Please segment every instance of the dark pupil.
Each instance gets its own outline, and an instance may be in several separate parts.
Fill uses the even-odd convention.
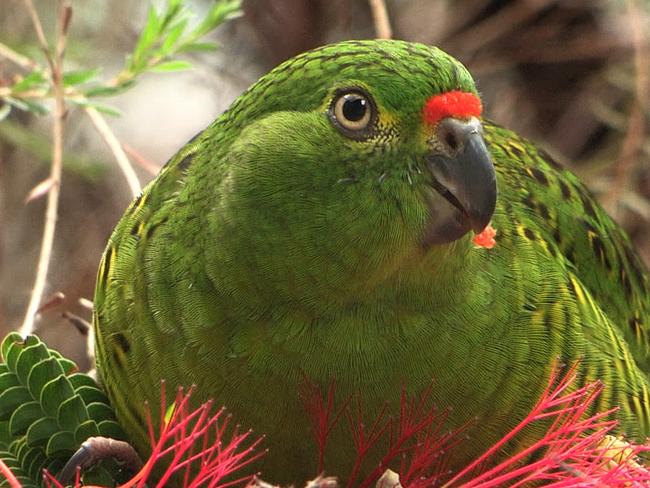
[[[344,117],[348,120],[354,122],[361,120],[364,116],[366,112],[366,106],[367,102],[366,99],[357,95],[352,95],[347,97],[342,109]]]

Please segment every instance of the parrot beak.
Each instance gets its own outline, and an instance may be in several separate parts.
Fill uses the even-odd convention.
[[[431,217],[425,237],[425,244],[436,244],[452,242],[466,234],[470,229],[477,233],[481,232],[488,224],[495,210],[497,193],[495,169],[482,135],[482,127],[479,120],[473,116],[469,121],[448,117],[439,122],[437,128],[437,137],[444,150],[430,155],[426,158],[427,167],[433,177],[432,186],[450,205],[443,205],[438,201],[430,201]]]

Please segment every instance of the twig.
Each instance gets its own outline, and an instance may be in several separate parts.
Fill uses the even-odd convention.
[[[618,212],[620,197],[628,183],[630,173],[634,166],[644,142],[644,136],[646,127],[645,118],[645,111],[648,106],[648,89],[650,85],[650,63],[647,58],[648,54],[648,39],[643,25],[642,14],[639,9],[636,0],[627,0],[626,5],[634,42],[635,90],[633,102],[628,120],[626,132],[618,160],[615,165],[615,174],[609,191],[605,196],[604,201],[608,209],[615,217]]]
[[[377,38],[384,39],[390,39],[392,36],[392,30],[389,17],[387,11],[385,0],[368,0],[372,12],[375,28]]]
[[[90,118],[99,134],[104,140],[114,156],[120,169],[124,175],[131,192],[133,196],[137,196],[140,192],[141,186],[129,160],[121,145],[101,114],[93,106],[86,106],[85,111]],[[10,60],[20,66],[29,69],[35,69],[42,70],[42,68],[34,61],[21,55],[7,46],[0,43],[0,56]],[[42,98],[49,95],[41,90],[35,90],[31,92],[21,92],[21,98]],[[38,16],[30,13],[33,21],[39,26],[36,30],[42,33],[42,28]],[[0,86],[0,97],[11,95],[11,89],[4,89]],[[45,44],[46,58],[51,70],[52,66],[51,56]],[[31,0],[24,0],[28,8],[34,9]],[[76,96],[80,94],[69,89],[67,95],[72,96]],[[67,23],[70,17],[61,21]],[[58,46],[57,48],[63,49],[64,46]]]
[[[62,66],[67,30],[71,13],[71,8],[67,0],[59,0],[58,13],[57,40],[54,58],[50,53],[38,15],[31,0],[24,0],[25,5],[28,10],[40,43],[50,68],[51,80],[54,95],[55,105],[53,117],[53,140],[52,161],[49,178],[54,182],[48,194],[42,241],[35,279],[25,317],[19,331],[23,337],[33,332],[35,316],[39,307],[45,287],[53,245],[58,209],[62,164],[64,121],[66,113],[62,75]]]
[[[41,48],[44,52],[46,60],[49,65],[52,76],[56,71],[55,62],[50,53],[49,47],[43,29],[39,16],[33,4],[32,0],[23,0],[28,11]],[[62,6],[59,2],[59,8]]]
[[[31,98],[36,99],[42,99],[49,96],[48,92],[41,90],[29,90],[20,92],[20,99],[27,99]],[[11,87],[0,87],[0,98],[3,98],[13,96],[13,92]]]
[[[139,166],[152,175],[156,175],[160,170],[160,165],[153,162],[149,160],[144,157],[137,151],[132,147],[126,144],[121,144],[124,150]]]
[[[22,55],[18,53],[4,44],[0,42],[0,56],[9,60],[19,66],[27,70],[33,70],[39,68],[38,64],[29,58]]]
[[[128,158],[121,145],[101,114],[93,107],[88,106],[83,108],[91,120],[96,129],[104,140],[111,151],[130,188],[131,192],[134,197],[140,193],[141,187],[139,180]]]

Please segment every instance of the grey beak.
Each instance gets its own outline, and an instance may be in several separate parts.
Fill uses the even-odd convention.
[[[473,118],[468,121],[451,118],[445,118],[438,125],[438,139],[442,144],[447,154],[433,154],[427,158],[427,165],[434,179],[433,186],[465,216],[471,229],[478,233],[487,226],[495,210],[497,193],[495,169],[482,135],[482,129],[479,119]]]

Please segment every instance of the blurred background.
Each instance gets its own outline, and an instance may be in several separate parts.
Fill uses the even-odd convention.
[[[650,263],[650,7],[649,0],[385,0],[387,19],[395,38],[438,45],[465,63],[476,78],[488,117],[532,139],[580,175],[605,206],[628,231],[646,263]],[[192,56],[193,70],[180,73],[145,74],[130,91],[106,101],[123,113],[107,120],[120,142],[129,150],[143,186],[185,141],[219,115],[245,88],[267,70],[292,55],[321,44],[351,38],[372,38],[388,25],[377,17],[378,0],[243,0],[243,16],[220,26],[213,36],[221,46],[217,52]],[[86,367],[85,338],[61,314],[68,311],[90,320],[90,311],[77,303],[80,297],[91,299],[100,255],[112,229],[131,199],[129,189],[105,144],[81,110],[70,106],[65,128],[64,165],[59,213],[52,259],[44,300],[60,291],[66,297],[41,313],[36,330],[48,343]],[[0,335],[20,326],[33,284],[42,232],[45,198],[24,203],[31,189],[48,176],[51,147],[51,118],[13,111],[0,125]],[[109,77],[119,70],[145,22],[148,3],[138,0],[75,0],[66,53],[65,69],[103,67],[102,76]],[[0,0],[0,43],[39,59],[33,27],[22,0]],[[56,1],[35,0],[47,35],[55,32]],[[0,87],[11,82],[21,70],[0,55]],[[209,0],[189,2],[199,15],[210,7]]]

